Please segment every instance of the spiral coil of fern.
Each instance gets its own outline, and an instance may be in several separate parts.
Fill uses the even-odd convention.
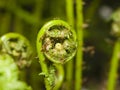
[[[49,90],[57,90],[60,86],[63,80],[64,76],[63,64],[70,60],[75,56],[76,52],[77,45],[76,40],[76,35],[75,33],[67,23],[61,20],[51,20],[42,27],[39,32],[37,38],[37,50],[40,64],[41,64],[42,71],[44,75],[48,78],[45,78],[46,89]],[[56,84],[55,81],[56,81],[55,77],[54,79],[49,77],[52,75],[54,78],[57,74],[58,75],[57,78],[59,78]],[[49,66],[47,62],[48,59],[51,64],[50,66]],[[51,66],[56,68],[54,68],[50,69],[50,67]],[[54,73],[50,74],[51,71],[53,71]],[[54,83],[55,83],[53,88],[51,87],[54,85],[52,85]],[[55,73],[56,72],[54,71],[58,72],[59,73]],[[52,82],[52,84],[51,84],[51,80]],[[45,59],[47,58],[47,60]]]
[[[1,46],[0,50],[2,53],[6,53],[12,56],[20,69],[21,68],[28,66],[31,62],[31,58],[33,51],[32,53],[32,48],[28,40],[23,36],[19,34],[15,33],[10,33],[3,35],[0,39],[0,48]]]

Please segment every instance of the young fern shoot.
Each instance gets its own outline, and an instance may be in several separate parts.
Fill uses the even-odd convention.
[[[50,21],[43,26],[39,32],[37,38],[37,50],[39,58],[39,60],[42,70],[42,74],[46,75],[45,76],[45,85],[47,90],[57,90],[61,87],[60,86],[62,83],[64,76],[63,64],[70,60],[75,56],[76,52],[77,45],[76,42],[76,35],[75,33],[67,23],[61,20],[53,20],[51,21]],[[52,70],[51,68],[52,66]],[[52,79],[51,77],[52,75]],[[48,60],[50,61],[47,61]]]
[[[32,48],[29,42],[26,38],[19,34],[15,33],[9,33],[4,35],[3,35],[0,40],[0,50],[3,54],[4,53],[8,54],[13,57],[15,61],[19,68],[22,68],[30,65],[32,59],[31,58],[31,57],[33,53]]]

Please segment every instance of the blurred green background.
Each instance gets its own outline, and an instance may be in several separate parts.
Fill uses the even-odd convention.
[[[32,86],[33,90],[44,90],[44,85],[42,77],[38,75],[41,71],[36,52],[36,40],[37,34],[41,27],[48,21],[54,19],[61,19],[67,21],[66,10],[66,1],[64,0],[0,0],[0,36],[1,36],[9,32],[15,32],[19,33],[23,35],[30,40],[34,50],[34,57],[31,66],[22,71],[24,73],[23,78],[28,84]],[[118,0],[84,0],[83,3],[84,27],[85,25],[84,32],[84,60],[83,81],[83,86],[87,87],[88,86],[93,83],[97,82],[100,87],[101,84],[104,88],[104,85],[103,85],[106,80],[107,75],[111,56],[112,54],[113,47],[113,43],[115,39],[111,34],[111,15],[114,11],[120,7],[120,1]],[[75,7],[77,5],[76,4],[75,0],[73,0],[74,4]],[[73,14],[76,15],[76,13]]]

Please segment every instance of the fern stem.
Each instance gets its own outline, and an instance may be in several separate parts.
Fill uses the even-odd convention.
[[[68,23],[72,26],[73,29],[74,27],[74,9],[73,0],[66,0],[66,14]],[[71,90],[73,88],[71,88],[73,76],[73,60],[72,60],[68,62],[66,68],[66,76],[67,86],[68,84],[67,89],[67,90]]]
[[[82,59],[83,54],[82,52],[83,40],[83,30],[82,32],[83,28],[82,25],[83,27],[83,20],[82,5],[82,0],[76,0],[76,14],[77,14],[76,18],[76,22],[77,36],[78,47],[77,50],[76,60],[75,71],[76,69],[75,74],[75,90],[81,90],[82,86],[82,61],[83,57]]]
[[[112,56],[110,70],[108,79],[108,83],[107,90],[115,90],[115,88],[117,77],[117,73],[119,62],[120,56],[119,58],[120,50],[120,40],[116,41],[113,52],[113,56]]]
[[[6,13],[3,17],[1,15],[1,22],[2,22],[0,26],[0,36],[9,32],[10,28],[11,13],[10,15],[10,13]]]

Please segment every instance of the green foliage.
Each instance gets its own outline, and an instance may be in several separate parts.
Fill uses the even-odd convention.
[[[18,80],[19,72],[18,68],[13,59],[13,58],[6,54],[0,54],[0,90],[32,90],[31,87],[27,86],[25,82]]]

